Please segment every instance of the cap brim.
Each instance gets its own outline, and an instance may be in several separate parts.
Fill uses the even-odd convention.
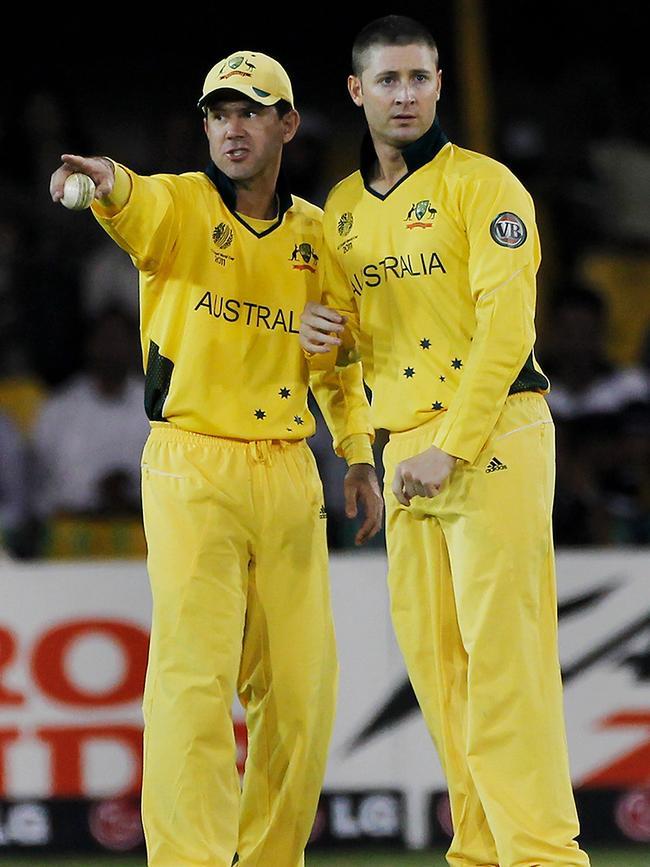
[[[198,108],[204,108],[206,104],[214,99],[216,94],[223,94],[222,98],[226,98],[225,94],[228,92],[235,94],[241,94],[254,102],[267,106],[273,105],[280,101],[280,97],[277,97],[267,92],[246,84],[236,85],[229,82],[228,84],[214,89],[203,95],[197,104]]]

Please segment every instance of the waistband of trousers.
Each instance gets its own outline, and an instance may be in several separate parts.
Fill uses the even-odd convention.
[[[442,423],[445,416],[445,412],[440,412],[416,427],[401,431],[389,432],[389,438],[391,442],[403,442],[427,434],[433,435],[438,428]],[[530,390],[520,391],[507,395],[504,406],[531,401],[541,401],[545,403],[545,399],[542,393],[536,390]]]
[[[262,462],[268,457],[287,450],[306,448],[305,439],[293,440],[274,439],[270,440],[244,440],[233,438],[210,435],[184,429],[167,422],[150,421],[151,432],[149,437],[160,442],[175,442],[187,444],[195,444],[210,448],[226,448],[245,453],[254,459]]]

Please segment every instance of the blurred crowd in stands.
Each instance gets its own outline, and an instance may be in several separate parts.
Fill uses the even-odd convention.
[[[188,110],[165,115],[153,138],[147,135],[145,114],[120,106],[85,114],[56,90],[36,89],[25,98],[0,105],[0,533],[6,556],[19,558],[143,552],[138,495],[140,452],[149,427],[143,411],[143,385],[138,328],[137,276],[129,258],[107,239],[89,214],[72,214],[50,202],[47,184],[62,152],[109,153],[143,173],[203,168],[207,157],[199,120]],[[650,110],[642,86],[634,98],[622,98],[623,83],[604,76],[603,68],[574,69],[545,106],[527,99],[526,79],[502,90],[495,156],[510,166],[531,191],[536,203],[543,254],[539,283],[537,356],[553,385],[548,398],[557,426],[557,487],[554,520],[558,546],[650,545]],[[358,128],[336,130],[325,108],[304,113],[303,129],[287,151],[287,169],[295,192],[322,205],[329,187],[355,165]],[[343,515],[343,462],[332,453],[328,433],[315,406],[319,430],[311,441],[325,484],[331,548],[352,547],[354,531]],[[450,107],[442,103],[442,121],[451,137],[463,145]],[[385,432],[379,430],[375,446],[380,471]]]

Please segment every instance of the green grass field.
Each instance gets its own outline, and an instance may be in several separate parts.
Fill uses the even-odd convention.
[[[317,853],[309,854],[307,858],[307,867],[442,867],[446,864],[441,851],[428,850],[424,852],[400,852],[388,853],[370,852],[343,854],[329,854]],[[144,860],[138,858],[78,857],[61,858],[41,856],[37,859],[20,857],[10,857],[2,856],[2,867],[145,867]],[[622,849],[602,849],[590,851],[592,867],[650,867],[650,852],[647,847],[641,847]]]

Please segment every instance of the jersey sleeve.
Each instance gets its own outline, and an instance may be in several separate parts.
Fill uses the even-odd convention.
[[[541,258],[532,199],[526,190],[504,166],[501,171],[487,177],[474,180],[466,186],[460,198],[461,213],[465,222],[469,248],[468,273],[475,314],[475,329],[469,355],[465,362],[461,381],[434,440],[434,445],[453,456],[472,462],[477,458],[500,414],[511,387],[532,351],[535,338],[536,273]]]
[[[342,367],[359,360],[360,332],[360,317],[353,290],[338,260],[331,243],[333,229],[326,205],[324,220],[324,276],[322,288],[321,303],[336,310],[346,319],[346,328],[341,336],[344,344],[340,347],[332,347],[329,352],[320,354],[306,353],[312,371],[331,369],[334,365]]]
[[[92,210],[97,221],[117,244],[129,254],[138,270],[151,273],[157,271],[174,245],[178,234],[178,221],[170,177],[164,175],[142,176],[117,163],[117,170],[126,172],[131,183],[127,198],[120,208],[103,209],[101,203],[93,203]]]
[[[310,386],[332,436],[334,450],[340,457],[344,457],[349,465],[356,463],[375,464],[371,446],[374,439],[374,432],[370,420],[370,407],[367,399],[363,382],[361,365],[358,361],[343,368],[333,367],[325,370],[321,369],[310,372]]]
[[[349,285],[328,243],[327,210],[324,225],[324,276],[322,288],[321,303],[336,309],[347,318],[344,346],[340,350],[334,349],[325,354],[308,354],[310,373],[310,386],[333,438],[333,446],[336,453],[345,458],[348,464],[361,463],[375,464],[371,445],[374,439],[374,431],[370,417],[370,407],[365,390],[361,362],[356,360],[355,349],[358,344],[359,316]]]

